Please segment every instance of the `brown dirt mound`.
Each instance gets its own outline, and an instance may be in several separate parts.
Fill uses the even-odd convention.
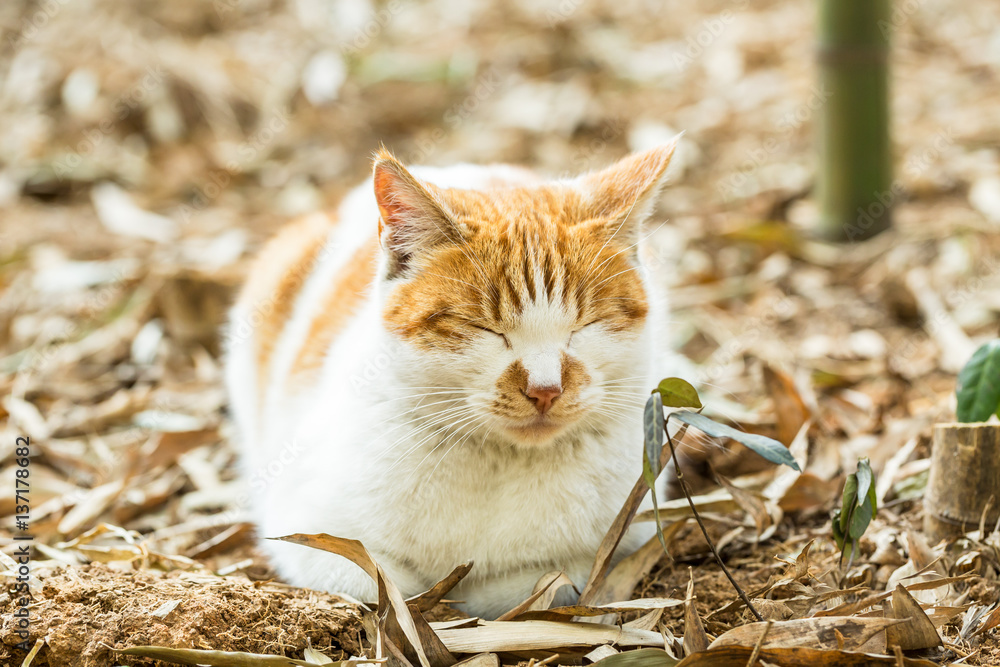
[[[357,606],[348,605],[335,596],[269,583],[256,583],[240,577],[221,577],[208,573],[116,569],[106,565],[96,564],[58,570],[40,580],[43,586],[32,607],[31,643],[46,637],[47,646],[32,663],[34,667],[88,667],[113,664],[146,665],[163,663],[114,655],[111,649],[145,645],[283,654],[301,658],[302,649],[309,645],[336,660],[359,653],[362,628]],[[12,614],[14,602],[6,591],[0,594],[0,664],[20,664],[25,654],[13,646],[20,641]],[[164,615],[165,604],[177,601],[176,607]]]

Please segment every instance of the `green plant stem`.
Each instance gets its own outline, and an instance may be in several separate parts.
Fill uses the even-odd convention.
[[[745,605],[758,621],[764,621],[762,615],[755,609],[747,595],[735,580],[728,568],[721,558],[695,506],[690,490],[679,466],[674,445],[668,427],[670,414],[664,421],[664,427],[673,462],[675,467],[674,471],[683,493],[699,526],[717,562]]]

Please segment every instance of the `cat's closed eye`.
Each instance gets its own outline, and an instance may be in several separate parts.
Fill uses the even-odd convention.
[[[597,324],[601,321],[600,318],[596,318],[584,324],[578,326],[572,331],[568,340],[568,344],[571,345],[575,336],[582,331],[593,325]]]
[[[505,334],[483,326],[470,323],[473,327],[480,330],[501,338],[503,341],[507,349],[510,349],[511,347],[509,340]]]

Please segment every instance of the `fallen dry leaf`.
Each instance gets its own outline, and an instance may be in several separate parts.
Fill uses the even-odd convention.
[[[762,646],[776,648],[784,648],[798,646],[825,649],[854,650],[861,646],[876,634],[904,622],[896,619],[862,618],[845,616],[773,621]],[[758,642],[767,623],[756,622],[734,628],[717,637],[708,647],[738,646],[753,647]]]
[[[891,607],[886,610],[886,615],[896,619],[905,620],[902,624],[894,625],[886,629],[886,641],[888,646],[898,646],[904,650],[923,649],[940,646],[942,642],[932,622],[912,595],[900,584],[892,592],[892,598]]]

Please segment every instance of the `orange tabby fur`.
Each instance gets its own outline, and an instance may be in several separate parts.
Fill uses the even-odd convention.
[[[289,226],[262,250],[232,315],[226,374],[260,535],[322,532],[361,540],[407,596],[419,593],[467,559],[477,564],[454,592],[472,614],[494,617],[525,597],[541,573],[561,569],[582,586],[600,541],[641,469],[641,409],[658,369],[652,367],[656,341],[662,340],[662,309],[641,271],[637,247],[675,143],[625,158],[607,169],[568,180],[546,181],[524,170],[500,165],[407,169],[383,149],[376,156],[372,181],[350,194],[334,216],[312,215]],[[289,582],[372,599],[375,584],[355,566],[333,555],[267,540],[261,544]],[[648,536],[636,534],[623,543],[626,552]]]

